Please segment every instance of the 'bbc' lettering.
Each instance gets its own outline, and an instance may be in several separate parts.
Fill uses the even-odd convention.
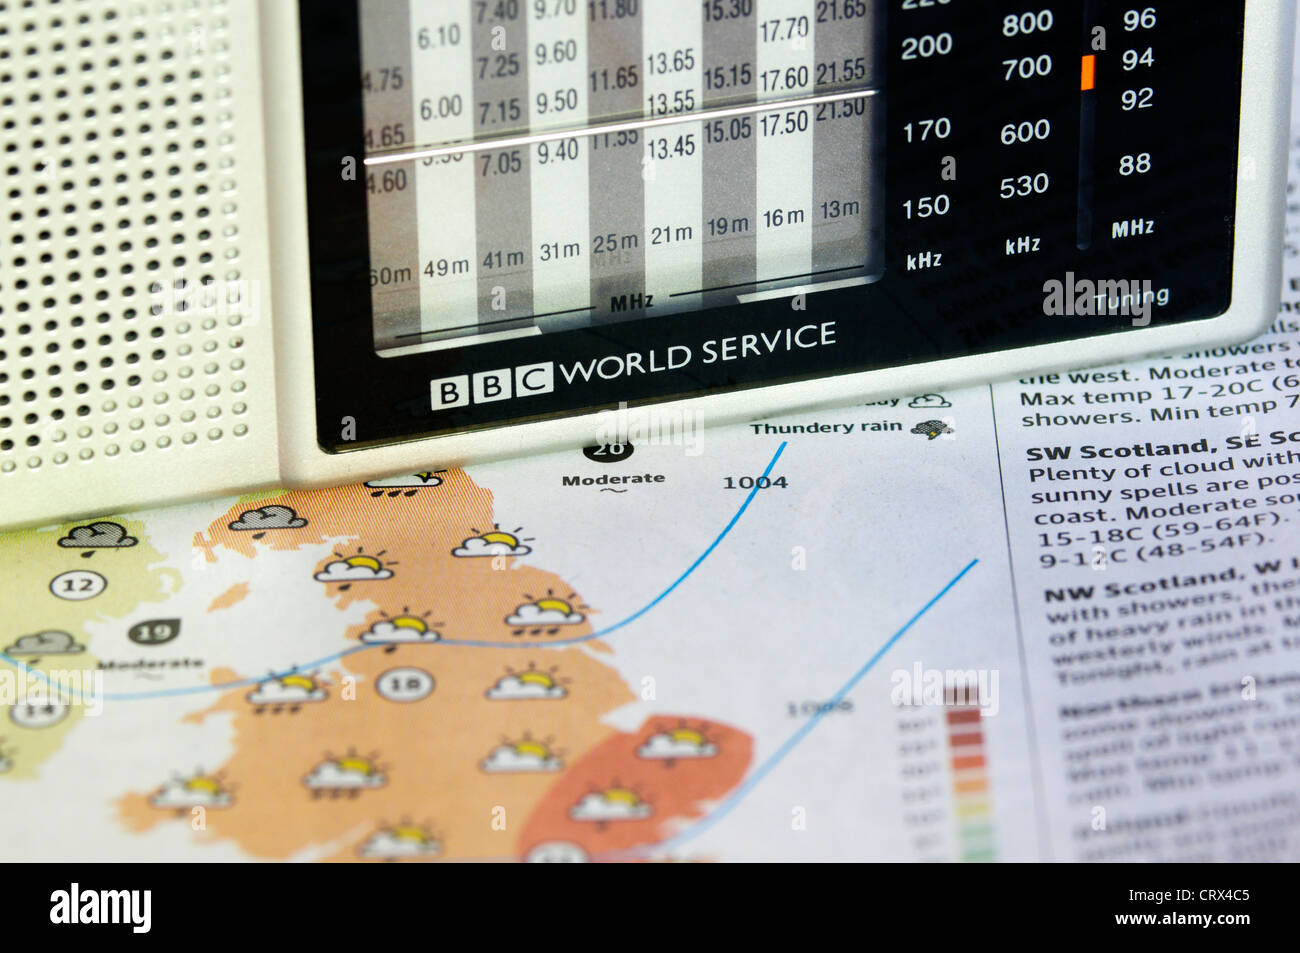
[[[430,387],[432,410],[443,410],[478,403],[485,403],[549,393],[554,390],[554,366],[552,361],[533,364],[431,380]]]

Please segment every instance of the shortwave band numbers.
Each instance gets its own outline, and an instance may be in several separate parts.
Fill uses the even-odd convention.
[[[365,171],[374,220],[411,234],[411,254],[377,255],[369,278],[379,312],[418,314],[419,321],[393,320],[383,333],[400,338],[465,331],[467,314],[503,333],[516,333],[515,321],[585,312],[633,311],[650,306],[678,309],[692,304],[671,299],[776,279],[797,270],[863,262],[854,233],[873,208],[863,182],[812,177],[826,161],[821,142],[865,143],[874,47],[869,3],[864,0],[810,0],[781,4],[748,0],[475,0],[467,4],[410,4],[406,59],[364,63],[367,153],[439,151],[438,155],[375,165]],[[742,176],[735,194],[700,199],[702,183],[720,161]],[[804,169],[805,188],[786,188],[782,170]],[[604,189],[611,175],[629,187]]]
[[[571,115],[597,122],[602,117],[586,115],[590,96],[640,88],[650,78],[683,77],[681,87],[661,85],[641,98],[643,115],[656,118],[690,114],[704,107],[704,96],[727,93],[784,98],[826,89],[844,88],[868,80],[868,57],[850,56],[760,70],[751,59],[706,63],[698,46],[686,45],[646,50],[639,61],[588,62],[585,85],[535,89],[529,95],[479,98],[451,91],[413,97],[416,119],[429,122],[472,116],[476,128],[495,134],[527,130],[536,120],[552,128]],[[470,43],[469,33],[477,26],[494,27],[526,22],[571,21],[574,35],[550,35],[521,52],[504,50],[472,55],[474,79],[486,82],[512,80],[534,72],[539,76],[588,58],[584,36],[587,25],[638,19],[644,15],[641,0],[474,0],[467,22],[430,21],[413,29],[413,56],[447,57]],[[831,27],[868,16],[866,0],[821,0],[809,3],[809,14],[759,18],[754,0],[705,0],[699,5],[704,24],[752,20],[756,43],[769,44],[808,40],[818,24]],[[366,96],[407,95],[411,80],[402,64],[366,68],[360,83]],[[364,136],[367,153],[411,146],[416,141],[406,124],[398,122],[366,128]],[[950,34],[906,38],[904,56],[944,55],[952,49]],[[815,121],[861,116],[865,105],[860,99],[819,104]],[[808,130],[803,116],[790,119],[768,116],[761,119],[764,135],[784,135]]]

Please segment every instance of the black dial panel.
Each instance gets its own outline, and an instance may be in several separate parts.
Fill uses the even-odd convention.
[[[992,2],[925,0],[697,0],[668,18],[648,0],[492,0],[424,6],[403,0],[300,5],[318,441],[329,452],[615,407],[815,378],[1212,318],[1228,309],[1232,274],[1244,3]]]

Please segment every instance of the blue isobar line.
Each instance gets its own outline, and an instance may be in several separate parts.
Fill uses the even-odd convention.
[[[426,643],[432,645],[453,645],[462,647],[524,649],[529,650],[559,648],[595,640],[612,634],[648,613],[688,578],[725,539],[746,511],[760,490],[760,482],[770,474],[786,448],[787,442],[783,441],[736,512],[722,530],[698,558],[666,588],[647,604],[623,619],[601,630],[580,636],[541,643],[514,641],[455,639],[440,639]],[[412,643],[396,642],[368,642],[347,648],[312,661],[266,676],[244,678],[228,682],[130,693],[103,693],[104,700],[131,701],[183,696],[252,686],[323,666],[353,654],[371,649]],[[0,659],[49,684],[53,684],[45,674],[4,653],[0,653]]]
[[[688,578],[723,541],[746,511],[760,489],[757,482],[746,496],[739,508],[726,525],[699,557],[673,582],[657,596],[644,606],[625,618],[601,630],[582,636],[545,642],[546,647],[560,647],[589,641],[606,636],[628,625],[647,613],[656,606]],[[483,647],[528,648],[535,647],[530,643],[491,641],[475,641],[447,639],[441,641],[458,645],[474,645]],[[788,444],[783,440],[759,479],[768,477]]]
[[[606,861],[634,859],[677,848],[701,835],[725,818],[812,732],[826,715],[855,688],[889,650],[936,604],[955,587],[958,582],[977,565],[979,559],[973,559],[896,631],[834,694],[827,703],[823,705],[771,755],[754,770],[716,809],[691,826],[671,837],[657,843],[598,855],[596,859]]]
[[[115,701],[134,701],[191,695],[214,691],[223,691],[253,686],[304,671],[308,671],[353,654],[384,645],[397,643],[366,643],[352,646],[316,660],[276,673],[263,676],[242,678],[226,682],[131,693],[99,693],[102,699]],[[43,672],[32,668],[4,653],[0,653],[0,659],[51,685],[57,690],[63,690],[63,686],[52,682]]]

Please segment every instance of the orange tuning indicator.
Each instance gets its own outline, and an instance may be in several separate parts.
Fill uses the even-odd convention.
[[[1096,56],[1092,54],[1082,56],[1081,67],[1081,91],[1087,91],[1095,89]]]

